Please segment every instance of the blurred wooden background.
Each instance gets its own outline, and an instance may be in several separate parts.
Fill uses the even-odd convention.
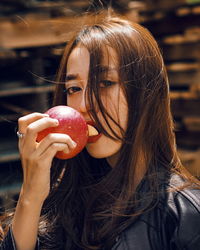
[[[74,28],[83,21],[81,15],[86,12],[93,12],[109,5],[110,1],[63,0],[59,1],[25,0],[1,0],[0,5],[0,104],[0,206],[3,212],[6,204],[10,206],[17,200],[21,179],[21,173],[16,134],[17,126],[17,119],[21,116],[34,111],[43,112],[51,105],[54,86],[53,82],[65,44]],[[196,176],[200,176],[200,0],[143,0],[138,1],[122,0],[112,1],[112,7],[119,13],[134,21],[139,22],[150,30],[158,42],[163,54],[169,76],[171,101],[171,105],[176,127],[177,145],[181,159],[190,172]]]

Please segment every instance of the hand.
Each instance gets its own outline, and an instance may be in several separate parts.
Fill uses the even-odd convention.
[[[58,126],[58,121],[49,117],[45,114],[37,113],[33,113],[22,117],[18,121],[19,132],[24,134],[23,137],[19,139],[19,148],[21,159],[23,171],[23,183],[20,198],[26,201],[31,201],[36,202],[43,203],[49,193],[50,187],[50,170],[53,158],[58,151],[63,151],[66,153],[70,152],[77,145],[68,135],[64,134],[53,133],[46,136],[41,142],[37,143],[36,140],[38,132],[49,127],[54,127]]]

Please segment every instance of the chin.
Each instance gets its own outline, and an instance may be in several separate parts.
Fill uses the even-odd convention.
[[[106,154],[96,153],[98,152],[93,152],[89,150],[87,150],[90,156],[94,157],[92,158],[100,159],[108,157],[104,155]]]
[[[104,136],[102,136],[98,141],[94,143],[90,143],[86,145],[86,148],[88,152],[92,157],[97,158],[108,158],[113,156],[117,154],[119,151],[121,147],[122,143],[120,142],[113,141],[113,140]]]

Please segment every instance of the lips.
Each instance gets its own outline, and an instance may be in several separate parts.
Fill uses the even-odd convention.
[[[92,121],[86,121],[87,124],[92,126],[98,131],[98,135],[90,136],[89,135],[87,143],[94,143],[102,136],[101,132],[100,134],[96,126],[95,127],[95,123]]]

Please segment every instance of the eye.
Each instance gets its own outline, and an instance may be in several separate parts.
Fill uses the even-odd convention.
[[[64,92],[68,94],[66,95],[71,95],[77,92],[81,91],[81,88],[76,86],[72,86],[70,87],[65,89]]]
[[[115,84],[116,84],[116,82],[108,80],[102,80],[99,85],[101,89],[102,88],[106,88],[111,86]]]

